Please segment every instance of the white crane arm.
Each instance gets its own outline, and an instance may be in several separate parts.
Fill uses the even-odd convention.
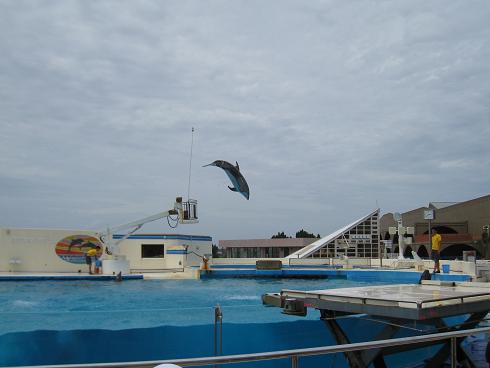
[[[130,229],[137,228],[141,228],[144,224],[155,221],[161,219],[170,215],[178,215],[178,212],[175,208],[173,209],[161,212],[157,214],[135,221],[125,224],[117,226],[114,227],[109,229],[112,233],[119,232]]]
[[[195,208],[197,202],[193,200],[184,203],[185,209],[183,208],[182,197],[177,197],[173,208],[139,220],[133,221],[129,223],[112,227],[98,234],[102,242],[106,245],[107,249],[116,259],[120,256],[120,252],[118,244],[124,240],[147,223],[151,222],[173,215],[178,215],[179,221],[182,223],[193,223],[197,222],[197,216],[195,216],[196,211]],[[112,235],[117,232],[120,233],[126,231],[124,236],[115,242]],[[192,214],[189,209],[191,208],[189,203],[192,203]]]

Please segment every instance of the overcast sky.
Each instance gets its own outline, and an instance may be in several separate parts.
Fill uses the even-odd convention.
[[[490,1],[476,1],[228,1],[144,1],[0,0],[0,227],[68,228],[98,230],[145,217],[172,207],[176,195],[187,197],[191,143],[191,128],[195,126],[191,176],[190,197],[198,199],[200,223],[170,229],[165,220],[147,225],[142,231],[210,235],[216,243],[221,239],[269,238],[280,230],[292,236],[301,228],[323,236],[380,207],[382,212],[404,211],[427,205],[429,201],[462,201],[490,194]],[[237,162],[250,187],[250,201],[226,188],[231,184],[222,169],[201,166],[218,159]]]

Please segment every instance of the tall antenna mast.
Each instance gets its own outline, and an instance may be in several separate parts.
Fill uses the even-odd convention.
[[[189,167],[188,186],[188,197],[187,195],[188,201],[190,198],[190,192],[191,174],[192,163],[193,147],[193,141],[194,127],[192,127],[191,134],[191,141],[190,158]]]

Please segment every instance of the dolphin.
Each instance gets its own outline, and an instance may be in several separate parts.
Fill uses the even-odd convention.
[[[209,164],[202,167],[211,166],[215,166],[223,169],[231,181],[234,187],[227,186],[232,191],[237,192],[241,194],[249,201],[249,188],[247,183],[245,179],[241,173],[239,168],[238,161],[235,166],[230,163],[226,161],[221,160],[217,160]]]
[[[80,238],[74,238],[76,239],[72,239],[68,247],[68,252],[71,252],[71,248],[74,246],[77,246],[82,247],[83,245],[84,240],[83,240]]]

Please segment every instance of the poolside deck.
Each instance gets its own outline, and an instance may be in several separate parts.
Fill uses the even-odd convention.
[[[391,282],[410,283],[417,283],[423,271],[418,271],[414,269],[370,268],[356,268],[346,269],[328,266],[321,267],[321,266],[312,267],[284,266],[280,269],[274,270],[262,270],[258,269],[253,265],[220,265],[218,266],[212,266],[211,270],[201,272],[201,278],[251,277],[265,278],[269,277],[288,278],[327,278],[325,279],[341,278],[356,281],[379,282],[383,282],[387,280]],[[448,281],[470,281],[474,278],[471,275],[460,272],[450,272],[448,273],[440,273],[431,275],[433,280]]]
[[[82,273],[44,273],[22,272],[0,272],[0,281],[30,281],[53,280],[67,281],[72,280],[81,280],[100,281],[115,280],[117,276],[113,275],[94,274]],[[132,274],[130,275],[122,275],[122,280],[128,280],[143,279],[143,274]]]
[[[140,272],[121,276],[125,280],[143,279],[148,280],[216,278],[304,278],[345,279],[354,281],[375,282],[381,282],[418,283],[422,272],[414,269],[366,268],[345,269],[327,266],[323,267],[319,266],[286,266],[277,270],[270,270],[258,269],[253,265],[216,265],[207,270],[200,270],[196,268],[189,268],[174,270],[163,270],[159,272]],[[0,281],[22,281],[45,280],[90,280],[94,281],[107,280],[114,280],[116,276],[103,274],[91,275],[87,273],[54,273],[32,272],[0,272]],[[442,281],[472,281],[474,276],[460,272],[432,274],[432,279]]]
[[[25,281],[48,280],[86,280],[93,281],[116,280],[116,275],[97,274],[90,274],[86,272],[50,272],[16,272],[0,272],[0,281]],[[138,272],[122,275],[122,280],[134,280],[143,279],[147,280],[176,279],[200,279],[199,269],[195,268],[187,268],[185,269],[176,269],[162,270],[158,272]]]

